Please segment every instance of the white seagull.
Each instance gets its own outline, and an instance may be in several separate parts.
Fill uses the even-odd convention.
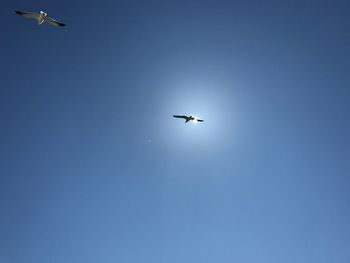
[[[54,19],[47,16],[47,13],[40,11],[40,14],[30,12],[14,11],[19,15],[27,18],[31,18],[37,20],[37,24],[40,25],[44,23],[45,22],[52,25],[62,27],[66,25]]]
[[[178,118],[180,118],[185,119],[185,123],[190,122],[188,121],[197,122],[202,122],[205,120],[199,119],[197,117],[190,115],[191,116],[181,115],[173,115],[173,117]]]

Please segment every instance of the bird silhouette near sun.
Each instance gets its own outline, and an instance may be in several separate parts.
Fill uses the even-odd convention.
[[[174,118],[180,118],[185,120],[185,124],[186,123],[190,121],[193,123],[202,122],[204,122],[204,120],[200,119],[195,116],[191,115],[173,115]]]

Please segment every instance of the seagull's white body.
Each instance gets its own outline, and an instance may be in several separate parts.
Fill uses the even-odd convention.
[[[40,13],[38,17],[37,16],[37,21],[38,25],[40,25],[44,22],[46,17],[47,17],[47,13],[46,13],[42,11],[40,11]]]
[[[40,25],[44,23],[45,22],[52,25],[57,26],[64,26],[66,25],[54,19],[47,16],[47,13],[46,13],[42,11],[41,10],[39,14],[31,12],[29,12],[15,11],[17,14],[27,18],[29,18],[37,20],[37,24]]]

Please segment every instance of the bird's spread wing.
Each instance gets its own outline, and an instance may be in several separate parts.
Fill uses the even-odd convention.
[[[195,120],[199,122],[204,122],[204,120],[198,119]]]
[[[39,15],[40,14],[29,12],[15,11],[17,14],[27,18],[38,19]]]
[[[189,117],[182,115],[173,115],[173,117],[177,118],[181,118],[186,119]]]
[[[61,26],[61,27],[65,26],[65,24],[58,21],[52,18],[48,17],[47,17],[45,21],[50,24],[56,26]]]

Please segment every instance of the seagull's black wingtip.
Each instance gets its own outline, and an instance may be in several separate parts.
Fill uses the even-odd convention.
[[[15,10],[15,13],[19,15],[22,15],[23,13],[23,12]]]

